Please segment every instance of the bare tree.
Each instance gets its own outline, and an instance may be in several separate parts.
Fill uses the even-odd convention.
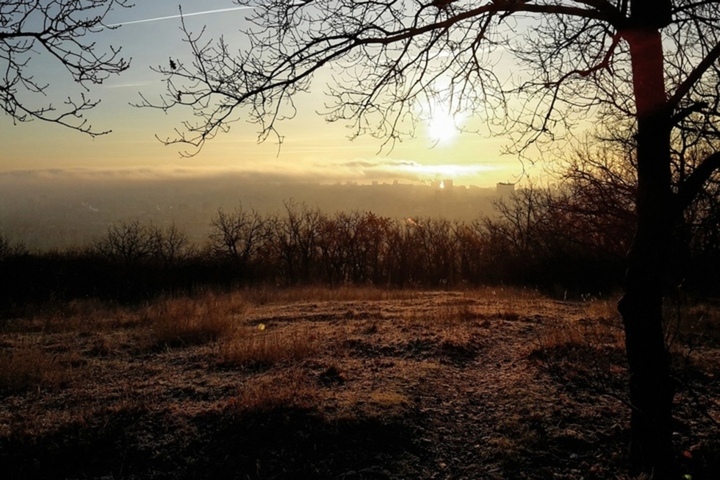
[[[304,203],[299,203],[291,200],[284,202],[285,215],[277,224],[275,243],[284,271],[286,281],[290,283],[303,282],[309,282],[313,281],[317,260],[320,254],[319,238],[325,216],[319,209],[309,207]]]
[[[0,233],[0,260],[15,256],[22,255],[27,253],[25,246],[21,243],[14,243],[6,236]]]
[[[570,155],[559,162],[560,171],[557,176],[559,183],[557,190],[549,200],[549,206],[556,216],[563,215],[566,219],[566,227],[558,231],[555,235],[568,236],[568,240],[580,245],[596,249],[616,258],[624,258],[632,243],[636,219],[634,208],[634,200],[637,193],[636,164],[633,150],[611,148],[606,141],[599,142],[588,140],[580,144]]]
[[[110,74],[117,74],[127,69],[130,64],[120,54],[120,48],[109,47],[108,51],[101,51],[90,37],[109,27],[103,21],[112,8],[129,6],[126,0],[12,0],[0,2],[0,102],[4,111],[16,122],[24,122],[36,119],[59,124],[95,136],[109,132],[95,130],[84,116],[86,111],[98,105],[99,101],[87,98],[88,84],[101,84]],[[50,85],[36,78],[33,68],[37,55],[62,67],[73,81],[81,85],[82,89],[77,97],[67,97],[62,106],[57,106],[47,98],[53,94]]]
[[[222,37],[216,43],[201,33],[185,32],[194,57],[192,64],[159,70],[167,75],[168,94],[159,104],[145,103],[164,109],[180,106],[191,107],[196,118],[167,143],[181,142],[198,147],[242,117],[261,126],[261,139],[277,133],[278,121],[295,115],[294,95],[310,89],[314,75],[322,68],[333,72],[327,90],[330,100],[324,112],[330,121],[348,121],[355,135],[372,134],[390,143],[414,132],[416,119],[437,107],[452,113],[471,111],[513,138],[511,149],[521,155],[563,144],[583,122],[620,123],[634,132],[637,185],[635,200],[637,229],[629,255],[625,294],[619,305],[624,322],[630,373],[632,458],[637,468],[662,479],[675,476],[671,436],[673,390],[669,372],[669,356],[664,342],[662,308],[665,275],[673,228],[720,164],[717,123],[720,79],[720,2],[691,0],[492,0],[488,1],[372,0],[271,0],[260,3],[238,0],[239,5],[255,5],[246,34],[251,46],[237,53]],[[685,165],[683,178],[673,186],[673,168],[684,160],[673,140],[685,129],[695,133],[694,150],[703,152],[694,167]],[[499,51],[511,53],[525,75],[510,83],[494,69]]]
[[[165,228],[150,225],[148,228],[151,246],[151,254],[153,258],[161,262],[166,266],[171,266],[194,252],[194,250],[186,233],[177,227],[174,222]]]
[[[218,209],[216,216],[211,220],[211,230],[209,234],[210,248],[215,254],[229,257],[238,262],[242,268],[247,269],[257,260],[273,233],[267,228],[270,222],[254,209],[246,209],[240,204],[232,213],[225,213],[222,209]]]
[[[157,239],[156,231],[152,226],[146,225],[137,220],[127,222],[122,222],[108,226],[106,234],[95,242],[95,249],[102,255],[110,259],[115,259],[120,261],[126,265],[134,265],[143,259],[149,257],[153,252],[158,243]]]

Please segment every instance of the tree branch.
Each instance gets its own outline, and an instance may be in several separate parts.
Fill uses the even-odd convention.
[[[688,75],[684,81],[677,87],[673,95],[668,99],[667,104],[669,108],[675,109],[683,98],[690,92],[692,88],[702,77],[705,73],[720,57],[720,42],[718,42],[698,64]]]
[[[705,184],[716,171],[720,170],[720,152],[715,152],[707,157],[698,165],[679,188],[676,198],[677,211],[680,215],[685,209],[689,207],[703,188]]]
[[[97,106],[100,102],[87,99],[84,92],[80,92],[80,98],[67,98],[62,108],[56,108],[50,100],[43,106],[29,106],[35,98],[43,98],[52,93],[51,85],[39,83],[29,71],[35,54],[48,56],[65,69],[73,80],[84,90],[88,90],[87,84],[100,84],[110,75],[121,73],[129,67],[129,62],[120,56],[120,48],[109,47],[109,51],[99,52],[93,42],[85,37],[109,27],[104,24],[104,19],[114,7],[130,7],[126,0],[56,0],[49,2],[41,2],[33,0],[16,0],[0,3],[0,108],[16,122],[26,122],[34,119],[56,124],[94,136],[106,134],[111,130],[98,131],[94,129],[84,117],[84,112]]]

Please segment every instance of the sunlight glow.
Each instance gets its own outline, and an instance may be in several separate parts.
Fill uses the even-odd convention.
[[[454,115],[448,112],[440,111],[434,111],[429,121],[427,127],[427,133],[429,138],[433,141],[439,144],[447,144],[453,141],[459,133],[459,129],[458,126],[464,118],[460,115]]]
[[[410,163],[396,167],[399,170],[413,173],[421,177],[426,177],[430,178],[437,177],[459,179],[465,177],[477,177],[485,173],[497,170],[499,168],[484,164],[438,164],[426,165],[414,163]]]

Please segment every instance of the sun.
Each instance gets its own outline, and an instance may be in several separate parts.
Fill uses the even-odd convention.
[[[452,143],[460,133],[460,125],[464,119],[464,115],[450,113],[446,110],[439,108],[435,108],[427,122],[427,134],[430,140],[435,144],[446,145]]]

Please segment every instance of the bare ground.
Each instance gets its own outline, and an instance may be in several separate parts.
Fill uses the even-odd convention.
[[[0,375],[0,478],[204,479],[589,479],[628,478],[626,460],[629,412],[625,391],[626,370],[620,325],[610,305],[600,302],[564,302],[549,300],[531,292],[490,290],[460,292],[346,293],[335,298],[309,290],[289,298],[246,298],[240,293],[214,297],[205,310],[189,312],[167,299],[163,308],[127,309],[71,305],[65,313],[6,321],[0,333]],[[676,347],[678,385],[676,446],[684,471],[694,479],[720,479],[720,385],[720,349],[716,341],[688,333]],[[162,334],[159,317],[176,315],[206,319],[220,311],[226,327],[203,337]]]

